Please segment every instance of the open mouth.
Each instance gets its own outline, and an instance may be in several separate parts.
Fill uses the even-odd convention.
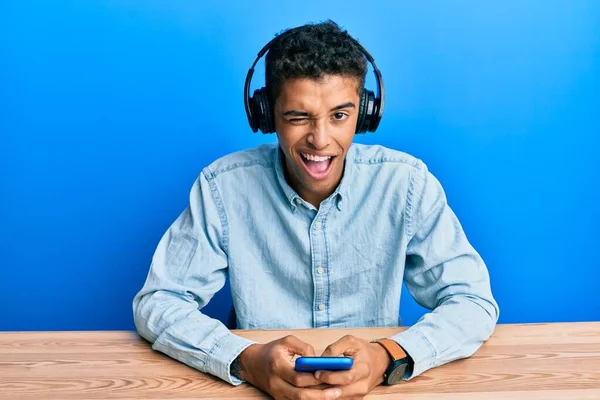
[[[327,177],[331,170],[333,165],[333,162],[336,156],[326,155],[328,156],[319,156],[308,153],[300,152],[300,156],[303,165],[308,174],[315,179],[323,179]]]

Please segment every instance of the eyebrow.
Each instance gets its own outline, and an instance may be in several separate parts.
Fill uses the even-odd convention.
[[[291,111],[286,111],[283,115],[283,116],[287,116],[304,117],[309,115],[306,111],[290,110]],[[351,102],[347,102],[347,103],[342,104],[335,107],[328,111],[330,112],[340,110],[346,108],[356,108],[355,104]]]

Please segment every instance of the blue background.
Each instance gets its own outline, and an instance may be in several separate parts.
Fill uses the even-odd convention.
[[[225,153],[274,141],[276,137],[250,133],[243,108],[242,91],[245,75],[258,50],[281,29],[331,17],[357,37],[374,56],[384,76],[387,92],[385,116],[377,133],[357,138],[358,142],[382,144],[420,156],[440,180],[470,239],[489,265],[494,294],[501,306],[500,323],[600,320],[600,163],[597,154],[600,130],[600,1],[439,1],[326,3],[321,1],[286,2],[106,1],[53,2],[1,1],[0,10],[0,330],[133,329],[131,299],[144,282],[153,252],[162,234],[186,206],[189,190],[202,167]],[[231,304],[228,290],[223,290],[205,312],[225,321]],[[414,323],[423,312],[404,291],[401,313],[406,323]],[[253,88],[264,84],[260,67]],[[371,72],[366,86],[374,90]]]

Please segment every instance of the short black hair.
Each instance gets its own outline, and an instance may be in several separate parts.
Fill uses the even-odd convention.
[[[266,56],[265,65],[265,79],[267,92],[271,106],[274,106],[276,100],[279,95],[282,83],[286,80],[300,78],[322,79],[326,75],[341,75],[358,78],[358,94],[361,95],[364,85],[367,68],[367,61],[356,40],[350,36],[346,30],[342,30],[339,25],[330,20],[314,24],[307,24],[297,28],[292,28],[293,32],[284,31],[276,37]]]

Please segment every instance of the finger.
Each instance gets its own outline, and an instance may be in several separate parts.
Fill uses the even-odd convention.
[[[326,396],[333,396],[336,389],[340,391],[340,398],[346,399],[347,398],[356,398],[354,397],[362,398],[368,394],[372,389],[369,385],[368,380],[362,380],[346,386],[340,386],[336,387],[328,388],[324,390]],[[330,391],[333,393],[326,393]]]
[[[344,371],[318,371],[315,373],[315,377],[318,381],[332,385],[349,385],[364,379],[368,377],[370,372],[368,365],[365,363],[356,363],[350,370]]]
[[[349,355],[353,355],[356,351],[356,347],[361,343],[358,339],[351,335],[347,335],[332,344],[328,346],[322,354],[322,356],[330,356]]]
[[[294,400],[300,399],[305,400],[333,400],[339,398],[342,392],[340,388],[328,388],[327,391],[319,389],[298,388],[282,380],[276,385],[274,392],[281,395],[282,397]]]
[[[314,349],[311,345],[307,343],[302,341],[293,335],[289,335],[282,339],[282,344],[284,344],[291,356],[292,355],[297,354],[303,356],[315,356],[316,354]]]
[[[295,371],[293,362],[287,362],[285,363],[281,363],[281,367],[279,368],[278,375],[284,380],[288,383],[296,387],[303,388],[303,387],[314,386],[321,384],[322,382],[317,379],[313,373],[307,372],[301,372]]]
[[[342,392],[341,389],[335,388],[331,388],[326,392],[322,389],[314,389],[298,388],[293,385],[291,385],[285,381],[280,379],[273,387],[269,394],[276,398],[284,398],[292,400],[300,399],[305,400],[331,400],[339,398]]]

